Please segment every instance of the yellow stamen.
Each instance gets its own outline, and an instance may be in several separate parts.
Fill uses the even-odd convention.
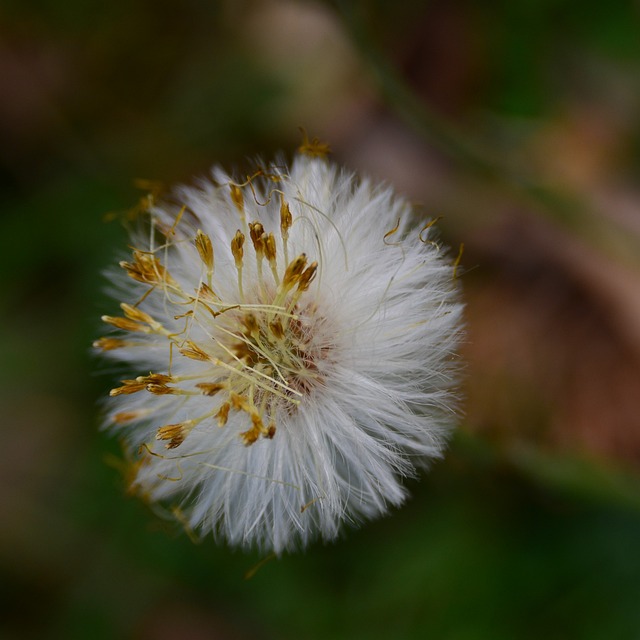
[[[311,157],[316,157],[325,158],[330,154],[331,150],[329,144],[320,142],[318,138],[316,137],[309,139],[307,132],[302,128],[300,128],[303,138],[302,144],[298,148],[299,152]]]
[[[131,411],[120,412],[114,415],[113,420],[115,424],[123,424],[131,422],[149,413],[145,410],[135,410]]]
[[[159,429],[156,434],[156,439],[159,440],[168,441],[165,447],[168,449],[172,449],[176,448],[182,444],[189,433],[195,425],[194,420],[188,420],[181,423],[173,424],[164,426]]]
[[[120,262],[120,266],[124,269],[131,278],[142,283],[155,285],[165,283],[175,285],[175,282],[168,272],[159,262],[154,256],[136,250],[133,253],[134,262],[130,263],[125,261]]]
[[[286,269],[283,280],[283,285],[286,290],[289,289],[297,283],[306,265],[307,261],[306,255],[303,253],[289,263]]]
[[[275,238],[272,232],[264,236],[264,249],[265,255],[268,261],[271,262],[276,260],[276,249]]]
[[[282,340],[285,335],[284,329],[280,318],[276,318],[276,319],[272,321],[269,325],[270,330],[277,340]]]
[[[236,393],[232,392],[229,394],[229,398],[232,408],[237,411],[249,411],[249,405],[248,401],[244,397]]]
[[[248,313],[243,316],[242,321],[245,326],[247,330],[248,335],[253,336],[259,336],[259,326],[256,317],[253,313]]]
[[[175,380],[172,376],[165,374],[150,373],[148,376],[138,376],[135,381],[147,384],[166,384]]]
[[[197,250],[202,261],[206,267],[208,276],[210,278],[214,269],[214,255],[212,243],[210,237],[200,229],[196,232],[196,237],[194,242]]]
[[[217,420],[218,425],[221,427],[225,426],[228,420],[229,411],[231,407],[229,402],[224,402],[221,406],[215,416]]]
[[[275,237],[272,232],[264,236],[264,249],[265,255],[269,263],[276,285],[280,285],[280,278],[277,270],[276,249]]]
[[[146,326],[140,323],[127,318],[115,317],[105,315],[100,319],[104,322],[125,331],[149,333],[150,329]]]
[[[151,383],[146,385],[146,390],[151,393],[155,395],[179,394],[182,390],[171,387],[164,384],[159,384]]]
[[[240,434],[241,437],[245,445],[248,446],[256,442],[261,435],[267,433],[267,431],[264,427],[263,421],[258,413],[252,412],[251,415],[252,427],[248,430]]]
[[[243,248],[245,237],[243,233],[238,229],[235,235],[231,242],[231,249],[233,257],[235,262],[236,268],[241,269],[243,262]]]
[[[147,384],[133,380],[122,380],[123,385],[120,387],[112,389],[109,394],[111,397],[122,395],[127,395],[132,394],[145,389]]]
[[[220,390],[225,389],[227,385],[223,383],[199,383],[194,386],[200,389],[203,395],[209,396],[213,396],[219,392]]]
[[[124,347],[130,344],[126,341],[118,338],[103,337],[93,342],[93,347],[98,348],[104,351],[108,351]]]
[[[197,291],[197,295],[200,300],[204,300],[210,302],[214,302],[218,303],[221,301],[209,285],[202,283]]]
[[[258,256],[262,256],[264,252],[264,242],[263,238],[264,234],[264,229],[263,225],[259,222],[256,221],[249,223],[250,237],[254,246],[255,251]]]
[[[188,347],[184,347],[179,349],[180,353],[185,356],[192,359],[202,361],[206,361],[210,360],[210,356],[204,351],[195,343],[191,341],[187,341]]]
[[[138,322],[142,322],[151,326],[159,324],[154,321],[154,320],[150,315],[144,312],[137,308],[132,306],[125,303],[121,303],[121,307],[124,312],[126,317],[130,319]]]
[[[230,184],[231,199],[240,213],[244,220],[244,197],[242,191],[238,186],[234,184]]]
[[[288,264],[288,246],[289,230],[292,225],[292,215],[288,203],[284,200],[284,196],[281,195],[280,216],[280,224],[281,236],[283,241],[284,255],[284,260],[285,264]]]
[[[235,235],[231,242],[231,249],[238,275],[238,286],[240,298],[242,300],[244,299],[242,283],[243,253],[243,248],[245,237],[243,233],[238,229]]]
[[[298,284],[298,291],[302,292],[308,290],[311,283],[314,279],[317,271],[318,266],[318,262],[313,262],[301,275]]]

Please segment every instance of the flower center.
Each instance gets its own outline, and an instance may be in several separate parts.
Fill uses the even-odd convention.
[[[270,408],[282,403],[290,412],[295,408],[296,398],[309,392],[319,375],[316,361],[321,354],[319,349],[314,346],[313,335],[315,307],[307,306],[302,314],[296,306],[291,316],[283,319],[276,314],[268,312],[246,312],[237,319],[241,327],[233,347],[233,353],[249,370],[264,375],[274,382],[274,390],[278,388],[277,380],[283,384],[282,391],[288,402],[281,403],[277,402],[278,396],[268,397],[263,387],[258,388],[255,394],[265,398],[267,404]]]

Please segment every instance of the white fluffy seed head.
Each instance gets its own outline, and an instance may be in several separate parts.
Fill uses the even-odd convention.
[[[318,536],[328,541],[337,535],[342,523],[377,517],[406,498],[402,480],[440,454],[455,417],[454,400],[462,312],[454,267],[431,236],[432,223],[415,225],[409,206],[389,189],[347,174],[325,159],[300,154],[289,169],[281,162],[257,170],[245,180],[234,180],[219,169],[196,187],[182,187],[165,203],[149,202],[147,232],[134,238],[136,249],[115,277],[128,302],[121,304],[123,315],[102,318],[116,332],[96,341],[94,346],[123,364],[129,375],[112,391],[107,420],[123,438],[132,458],[131,488],[149,501],[169,506],[190,529],[213,533],[230,544],[280,552],[305,545]]]

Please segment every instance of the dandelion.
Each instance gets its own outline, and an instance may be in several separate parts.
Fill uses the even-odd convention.
[[[210,532],[228,544],[278,553],[303,546],[316,538],[334,539],[345,522],[354,523],[380,516],[407,497],[401,481],[440,455],[455,418],[456,349],[461,333],[461,306],[452,262],[433,238],[433,222],[417,225],[409,205],[390,189],[344,172],[320,154],[302,150],[289,168],[279,162],[259,169],[243,180],[233,179],[218,168],[196,187],[181,187],[162,203],[151,197],[146,230],[134,236],[134,251],[113,277],[127,301],[121,304],[122,315],[102,317],[111,331],[93,344],[105,356],[122,362],[127,375],[110,393],[107,421],[125,442],[132,464],[130,488],[150,502],[168,506],[188,529]]]

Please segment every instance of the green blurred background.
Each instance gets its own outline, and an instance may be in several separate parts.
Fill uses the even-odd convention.
[[[1,291],[0,372],[0,638],[216,638],[402,638],[491,639],[640,638],[640,188],[640,5],[630,0],[531,0],[398,2],[204,1],[5,0],[0,7],[0,263]],[[247,158],[296,148],[300,126],[332,144],[335,160],[397,185],[425,216],[442,215],[441,236],[454,247],[465,244],[462,281],[468,302],[466,416],[446,458],[419,482],[410,483],[413,496],[405,508],[380,521],[344,533],[342,541],[267,562],[245,580],[262,558],[218,547],[209,539],[198,544],[127,496],[113,460],[119,455],[117,442],[98,431],[98,404],[115,380],[89,352],[103,313],[114,311],[101,272],[127,243],[119,217],[141,197],[133,181],[144,177],[168,184],[204,174],[214,162],[237,168]]]

